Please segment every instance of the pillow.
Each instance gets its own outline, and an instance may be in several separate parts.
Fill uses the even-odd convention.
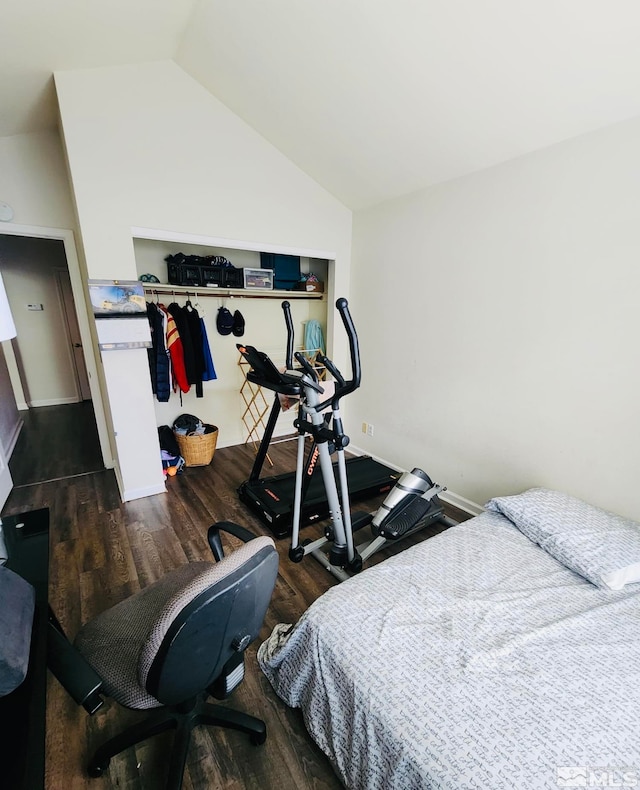
[[[626,584],[640,582],[640,524],[586,503],[562,492],[540,488],[533,488],[519,495],[494,498],[487,503],[486,508],[503,514],[524,534],[563,564],[600,588],[615,590],[621,590]]]

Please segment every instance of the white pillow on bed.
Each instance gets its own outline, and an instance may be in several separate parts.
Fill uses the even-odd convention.
[[[486,508],[504,514],[524,534],[563,564],[599,587],[612,590],[621,590],[626,584],[640,582],[640,524],[603,510],[561,492],[540,488],[534,488],[518,495],[494,498],[487,503]]]

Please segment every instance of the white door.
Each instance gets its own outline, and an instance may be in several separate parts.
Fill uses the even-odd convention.
[[[64,312],[67,331],[67,338],[71,348],[77,387],[81,400],[91,400],[91,393],[82,344],[68,271],[60,269],[56,271],[62,307]]]
[[[0,443],[0,510],[3,507],[13,487],[13,482],[2,445]]]

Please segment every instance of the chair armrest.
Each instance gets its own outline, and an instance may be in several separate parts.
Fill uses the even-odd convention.
[[[231,534],[246,543],[255,538],[256,536],[245,528],[232,522],[222,521],[224,522],[218,522],[209,527],[207,537],[211,550],[216,561],[220,561],[224,556],[224,552],[220,536],[220,530]]]
[[[88,713],[93,714],[104,704],[100,695],[102,680],[96,672],[68,639],[64,633],[54,614],[50,611],[47,635],[47,662],[48,668],[78,705],[82,705]]]

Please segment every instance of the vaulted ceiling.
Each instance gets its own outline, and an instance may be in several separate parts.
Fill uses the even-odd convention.
[[[348,207],[359,208],[478,170],[575,136],[640,114],[640,4],[635,0],[397,0],[121,0],[19,0],[0,0],[0,136],[39,130],[56,124],[55,99],[51,75],[53,71],[172,59]]]

